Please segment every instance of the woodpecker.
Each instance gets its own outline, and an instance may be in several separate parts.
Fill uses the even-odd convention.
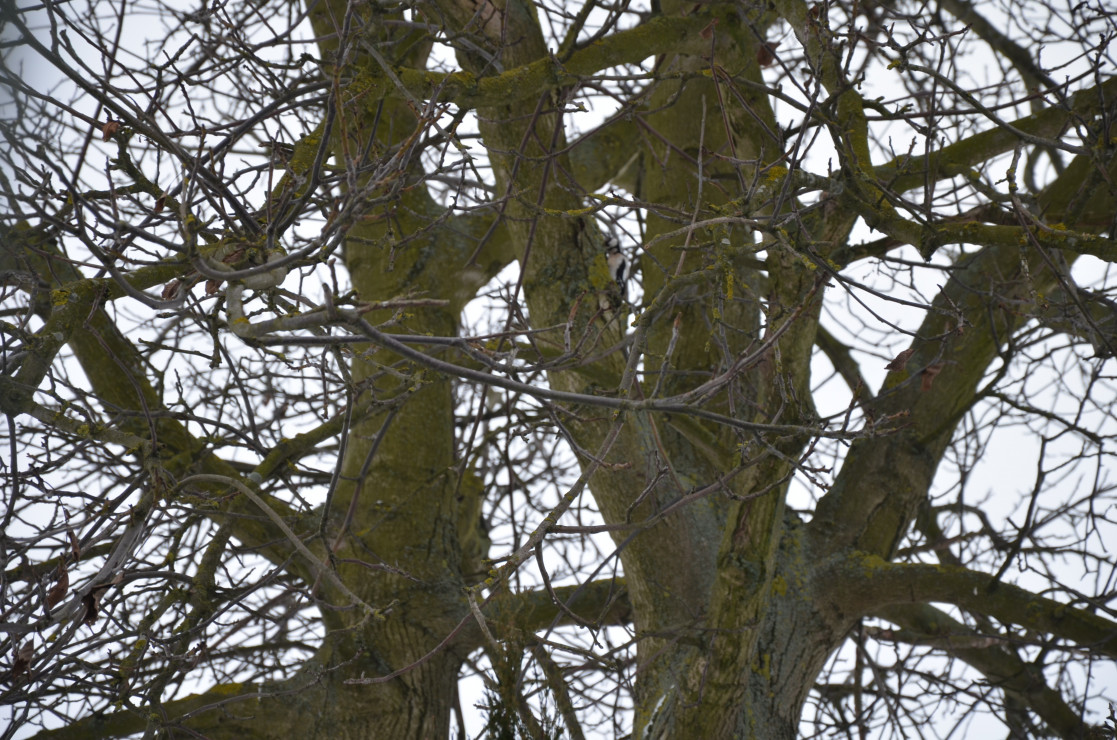
[[[621,249],[619,240],[613,234],[605,237],[605,245],[606,261],[610,276],[614,279],[618,286],[622,299],[626,299],[626,284],[628,273],[628,263]]]

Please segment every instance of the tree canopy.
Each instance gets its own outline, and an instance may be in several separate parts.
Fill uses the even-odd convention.
[[[1015,737],[1113,737],[1117,646],[1113,399],[1117,328],[1117,83],[1110,46],[1117,24],[1107,3],[918,1],[612,2],[285,0],[20,4],[0,1],[0,245],[0,410],[4,415],[1,653],[10,657],[2,693],[10,737],[394,738],[485,737],[763,738],[956,736],[977,730]]]

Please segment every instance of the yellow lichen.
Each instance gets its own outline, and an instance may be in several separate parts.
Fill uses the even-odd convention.
[[[788,173],[788,168],[781,166],[773,166],[767,169],[767,179],[771,182],[777,181],[785,177]]]
[[[785,596],[788,590],[788,585],[785,579],[781,576],[778,575],[773,578],[772,585],[772,591],[779,596]]]
[[[753,666],[753,670],[767,680],[771,680],[771,655],[768,653],[762,653],[757,658]]]

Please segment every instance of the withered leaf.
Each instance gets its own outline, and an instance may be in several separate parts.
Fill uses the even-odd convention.
[[[75,563],[79,561],[80,557],[80,544],[72,528],[67,525],[67,535],[70,543],[72,556]]]
[[[910,348],[900,352],[891,362],[889,362],[884,368],[891,371],[901,371],[905,368],[908,361],[914,353],[914,348]]]
[[[176,299],[179,296],[182,285],[182,281],[175,279],[169,282],[165,285],[161,295],[162,299],[167,301]]]
[[[92,587],[82,600],[84,611],[82,619],[82,624],[91,625],[95,622],[98,616],[100,608],[100,604],[105,594],[110,587],[120,583],[123,579],[122,573],[118,573],[114,579],[108,583],[99,584]]]
[[[715,28],[718,24],[719,20],[720,19],[714,18],[709,24],[700,31],[700,36],[704,39],[709,39],[712,35]]]
[[[100,596],[98,595],[104,592],[95,590],[82,597],[83,610],[84,609],[81,623],[87,625],[92,625],[97,619]]]
[[[17,650],[13,650],[14,658],[10,676],[14,679],[24,673],[30,676],[30,670],[34,657],[34,644],[32,640],[28,640]]]
[[[775,53],[775,49],[780,45],[779,41],[761,43],[757,51],[757,62],[762,69],[772,65],[776,58]]]
[[[154,213],[159,213],[164,209],[168,194],[164,191],[157,199],[154,206]]]
[[[106,142],[121,129],[121,122],[110,120],[104,124],[101,130],[102,132],[102,139]]]
[[[64,563],[60,563],[58,568],[57,581],[53,587],[48,592],[46,598],[46,606],[48,611],[62,601],[68,592],[69,582],[68,572]]]
[[[921,391],[926,391],[931,390],[935,377],[943,370],[944,362],[939,362],[925,368],[921,374]]]
[[[211,279],[206,282],[205,289],[206,295],[213,295],[217,293],[220,287],[222,281],[215,279]]]

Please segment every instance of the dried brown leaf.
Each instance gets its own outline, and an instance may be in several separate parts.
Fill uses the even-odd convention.
[[[175,279],[165,285],[161,295],[162,299],[166,301],[173,300],[179,296],[182,285],[182,281]]]
[[[102,139],[106,142],[121,129],[121,122],[110,120],[104,124],[101,130],[102,132]]]
[[[891,362],[889,362],[884,368],[891,371],[900,371],[904,370],[908,361],[914,353],[914,348],[910,348],[900,352]]]
[[[87,625],[92,625],[97,619],[99,607],[100,595],[104,592],[95,590],[88,593],[82,598],[83,612],[81,623]]]
[[[775,53],[775,49],[780,45],[779,41],[761,43],[757,51],[757,62],[762,69],[772,65],[776,59]]]
[[[700,36],[704,39],[710,39],[716,26],[717,26],[720,19],[714,18],[707,26],[700,31]]]
[[[101,602],[105,594],[111,586],[119,584],[123,581],[123,573],[117,573],[113,580],[108,583],[100,584],[92,587],[88,593],[83,597],[82,602],[85,609],[81,620],[83,624],[92,625],[96,620],[99,614]]]
[[[46,606],[48,611],[52,609],[65,598],[68,592],[69,584],[68,572],[64,563],[60,563],[58,569],[57,580],[55,584],[48,592],[46,598]]]
[[[28,640],[17,650],[13,650],[14,658],[10,676],[14,679],[24,673],[30,676],[30,670],[34,657],[34,644],[32,640]]]
[[[164,209],[168,195],[165,191],[157,198],[154,207],[154,213],[159,213]]]
[[[71,549],[71,554],[74,562],[77,563],[80,558],[80,544],[78,539],[72,528],[68,526],[67,529],[67,534]]]
[[[935,378],[942,370],[944,366],[944,362],[939,362],[925,368],[921,374],[921,391],[927,391],[931,389]]]

